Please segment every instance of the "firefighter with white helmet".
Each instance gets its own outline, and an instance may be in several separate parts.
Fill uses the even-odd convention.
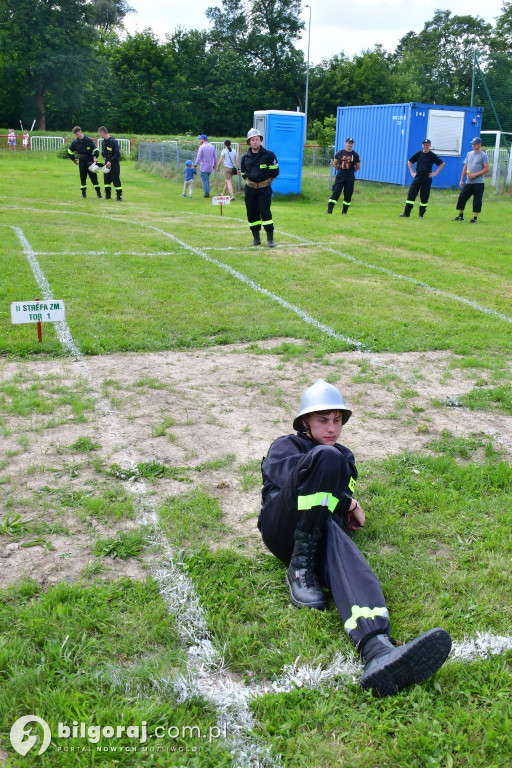
[[[273,236],[274,228],[271,211],[271,182],[279,175],[279,168],[277,159],[274,153],[262,146],[263,137],[257,128],[252,128],[248,131],[247,138],[249,149],[242,157],[240,164],[242,176],[246,181],[245,190],[245,201],[248,221],[253,235],[252,245],[261,245],[260,233],[262,225],[266,232],[268,247],[275,247]]]
[[[105,199],[111,199],[111,189],[113,184],[116,195],[116,201],[122,201],[122,186],[120,176],[120,164],[121,154],[119,144],[115,137],[111,136],[105,126],[101,126],[97,129],[101,140],[101,150],[105,163],[103,173],[109,175],[105,177],[104,181],[105,189]]]
[[[339,390],[320,378],[304,392],[293,426],[297,433],[280,437],[274,441],[262,463],[262,507],[258,522],[264,543],[273,554],[288,564],[286,580],[292,603],[298,607],[326,609],[327,603],[323,587],[329,587],[346,631],[360,652],[365,665],[360,686],[378,696],[392,695],[405,686],[428,678],[442,666],[451,649],[451,638],[443,628],[432,629],[403,646],[395,647],[390,638],[389,615],[380,583],[352,539],[353,532],[362,529],[366,515],[353,493],[358,475],[353,452],[336,441],[352,413]]]
[[[68,156],[79,168],[81,187],[81,197],[86,199],[86,188],[87,176],[90,179],[96,192],[98,198],[102,198],[100,185],[98,181],[97,174],[92,168],[98,168],[96,161],[99,155],[99,151],[94,142],[89,136],[85,135],[80,126],[75,126],[72,131],[76,138],[68,147]],[[75,153],[78,154],[78,161],[76,160]]]

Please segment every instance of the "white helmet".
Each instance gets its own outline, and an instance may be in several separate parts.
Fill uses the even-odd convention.
[[[263,141],[263,136],[259,131],[257,128],[252,128],[248,131],[247,135],[247,139],[249,140],[254,137],[259,136]]]
[[[88,168],[89,171],[94,173],[98,172],[99,168],[99,166],[94,161]]]
[[[302,422],[302,417],[306,414],[321,411],[327,411],[338,410],[342,412],[342,424],[345,424],[351,416],[352,412],[346,405],[343,397],[340,391],[334,386],[319,378],[316,382],[305,391],[301,399],[299,413],[293,422],[293,428],[297,431],[304,432],[305,428]]]
[[[100,169],[99,169],[102,173],[107,174],[110,172],[110,168],[106,166],[102,166],[104,167],[100,167]]]

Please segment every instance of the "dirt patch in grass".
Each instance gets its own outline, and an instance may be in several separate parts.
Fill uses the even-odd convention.
[[[320,376],[339,386],[353,412],[340,440],[353,450],[359,463],[408,450],[425,450],[426,444],[448,430],[456,437],[466,437],[476,432],[488,434],[507,460],[512,455],[512,417],[494,412],[472,412],[458,406],[458,399],[482,379],[482,370],[454,367],[451,353],[365,354],[355,352],[333,354],[318,362],[285,358],[271,350],[293,340],[280,339],[253,345],[235,345],[207,349],[139,354],[121,354],[73,360],[3,361],[0,367],[0,385],[9,384],[0,403],[0,425],[3,432],[0,478],[1,521],[19,513],[21,523],[31,519],[44,528],[34,535],[29,529],[16,536],[16,526],[0,531],[0,587],[27,576],[44,583],[83,578],[146,577],[145,566],[132,558],[125,561],[102,558],[102,569],[90,570],[96,560],[91,548],[98,537],[113,536],[136,525],[135,518],[148,514],[166,499],[200,486],[219,499],[229,533],[210,543],[214,546],[229,544],[245,551],[262,547],[255,523],[259,508],[260,478],[258,464],[275,438],[290,431],[303,390]],[[14,406],[16,391],[40,394],[39,402],[22,397],[23,408]],[[85,501],[96,494],[107,500],[101,508],[92,510]],[[123,515],[123,497],[116,498],[117,491],[131,499]],[[77,400],[63,398],[62,393],[77,392]],[[142,464],[145,478],[133,474]],[[40,537],[41,542],[29,547],[21,546]],[[132,477],[123,480],[123,470]]]

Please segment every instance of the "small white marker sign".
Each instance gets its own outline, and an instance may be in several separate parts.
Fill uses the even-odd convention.
[[[230,204],[230,199],[229,195],[225,196],[217,196],[212,198],[212,204],[215,205],[226,205]]]
[[[15,302],[11,302],[11,320],[13,324],[52,322],[61,321],[65,320],[65,308],[64,301],[52,299],[50,300]]]

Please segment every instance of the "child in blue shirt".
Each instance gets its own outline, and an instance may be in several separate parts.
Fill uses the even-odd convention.
[[[185,168],[184,172],[185,176],[183,191],[182,196],[186,198],[186,190],[189,189],[189,198],[192,198],[193,191],[193,187],[194,175],[197,175],[197,171],[193,166],[192,160],[187,160],[185,164]]]

